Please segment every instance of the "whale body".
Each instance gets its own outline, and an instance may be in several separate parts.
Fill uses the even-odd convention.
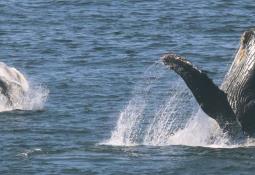
[[[169,67],[182,77],[182,78],[191,91],[201,108],[207,115],[216,120],[220,127],[231,135],[235,135],[239,128],[248,136],[255,136],[255,29],[250,29],[242,34],[238,51],[237,51],[232,64],[223,81],[222,85],[219,87],[213,83],[213,81],[206,75],[205,71],[200,70],[194,66],[184,58],[171,53],[165,54],[161,57],[163,63]]]
[[[24,75],[19,71],[16,68],[8,66],[5,63],[1,62],[0,63],[0,94],[1,100],[3,100],[7,103],[4,105],[12,106],[17,102],[18,102],[23,95],[29,90],[29,84]]]

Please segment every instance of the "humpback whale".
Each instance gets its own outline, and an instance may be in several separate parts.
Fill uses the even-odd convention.
[[[250,29],[242,34],[240,41],[240,45],[235,55],[233,62],[220,87],[217,86],[207,75],[205,71],[201,70],[194,66],[189,61],[182,57],[172,53],[164,54],[161,58],[164,64],[166,65],[176,72],[184,81],[191,91],[202,110],[210,117],[214,119],[225,132],[229,133],[229,135],[235,135],[237,131],[243,131],[244,135],[253,136],[255,135],[255,29]]]
[[[11,106],[15,105],[20,99],[28,90],[29,88],[29,84],[24,75],[15,68],[7,66],[5,63],[1,62],[0,63],[0,99],[4,101],[5,101],[6,105]]]

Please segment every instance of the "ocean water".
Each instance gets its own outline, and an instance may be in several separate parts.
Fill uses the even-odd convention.
[[[202,113],[187,87],[177,75],[162,64],[159,58],[163,53],[172,52],[184,56],[198,67],[207,71],[209,75],[217,84],[221,83],[232,61],[237,48],[241,33],[255,25],[254,11],[255,5],[252,0],[234,1],[214,0],[202,1],[196,0],[148,1],[142,0],[132,1],[102,0],[98,1],[82,0],[40,0],[28,1],[8,0],[0,2],[0,61],[16,68],[24,74],[33,88],[21,110],[3,111],[0,114],[0,174],[83,174],[90,175],[97,174],[108,175],[133,174],[253,174],[255,167],[255,143],[253,139],[246,140],[241,143],[232,143],[220,130],[215,122]]]

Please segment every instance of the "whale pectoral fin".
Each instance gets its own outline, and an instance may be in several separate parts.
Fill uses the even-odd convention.
[[[167,65],[183,78],[183,79],[189,88],[202,109],[203,111],[218,122],[221,128],[227,128],[226,124],[227,125],[232,125],[232,123],[236,123],[236,118],[234,113],[231,108],[227,98],[226,94],[216,86],[213,82],[204,72],[199,70],[195,67],[188,61],[183,58],[178,56],[174,54],[166,54],[161,57],[165,65]]]

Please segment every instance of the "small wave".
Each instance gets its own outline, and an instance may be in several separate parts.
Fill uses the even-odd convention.
[[[24,152],[17,154],[18,157],[27,158],[31,155],[42,152],[42,149],[40,148],[35,148],[33,149],[29,149],[24,151]]]

